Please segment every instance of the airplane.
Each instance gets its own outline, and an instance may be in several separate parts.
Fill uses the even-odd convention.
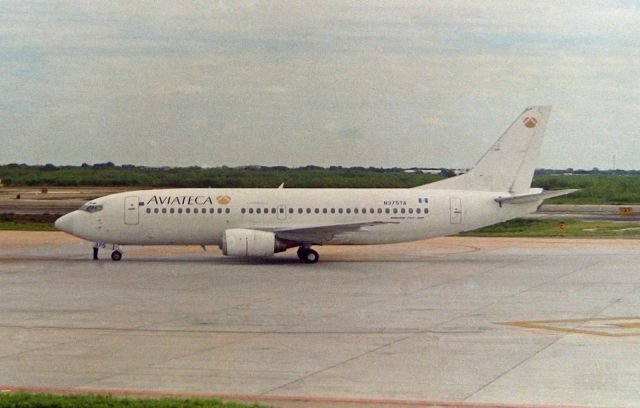
[[[297,248],[297,255],[302,262],[310,264],[318,262],[319,254],[311,246],[330,245],[361,245],[405,242],[455,234],[491,225],[535,212],[545,199],[568,194],[576,190],[544,191],[540,188],[530,188],[551,108],[547,106],[533,106],[525,109],[483,156],[471,170],[461,175],[412,188],[400,189],[319,189],[257,188],[243,189],[221,188],[162,189],[131,191],[104,196],[88,202],[79,209],[56,219],[55,226],[60,230],[93,242],[93,258],[98,259],[98,248],[112,247],[111,260],[118,261],[123,258],[122,245],[182,245],[219,246],[224,255],[235,257],[268,257],[291,248]]]

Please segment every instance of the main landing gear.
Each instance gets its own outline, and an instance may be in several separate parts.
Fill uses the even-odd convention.
[[[319,260],[319,256],[318,252],[308,247],[307,247],[302,246],[298,248],[297,254],[300,260],[305,263],[310,264],[317,263]]]
[[[123,255],[122,251],[119,246],[119,245],[114,244],[112,247],[113,250],[111,254],[111,259],[114,261],[119,261],[121,260]],[[106,248],[106,244],[102,243],[94,243],[93,248],[93,260],[99,260],[98,255],[100,247],[101,248]]]

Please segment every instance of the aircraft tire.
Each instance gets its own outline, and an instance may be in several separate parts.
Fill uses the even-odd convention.
[[[122,258],[122,252],[118,250],[116,250],[111,253],[111,259],[114,261],[120,261]]]
[[[308,249],[304,251],[304,256],[302,259],[304,263],[310,264],[317,263],[319,260],[319,256],[318,252],[312,249]]]

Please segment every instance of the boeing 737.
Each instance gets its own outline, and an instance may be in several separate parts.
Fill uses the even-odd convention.
[[[567,190],[546,192],[539,188],[530,188],[551,107],[538,106],[525,109],[473,168],[465,174],[409,189],[290,189],[281,187],[272,189],[170,189],[131,191],[101,197],[86,203],[79,209],[57,219],[55,226],[62,231],[93,242],[93,257],[98,260],[98,248],[112,247],[111,259],[115,261],[122,259],[122,245],[217,245],[225,255],[236,257],[266,257],[297,247],[297,256],[305,263],[317,263],[320,255],[311,247],[322,245],[354,245],[396,243],[454,234],[494,224],[535,212],[545,199],[570,193],[576,190]]]

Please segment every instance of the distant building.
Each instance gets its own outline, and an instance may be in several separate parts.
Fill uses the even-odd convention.
[[[403,170],[406,173],[417,173],[439,175],[443,175],[447,177],[460,175],[466,173],[469,169],[456,169],[434,168],[411,168]]]
[[[432,174],[439,174],[441,173],[443,169],[437,168],[410,168],[412,169],[407,169],[403,171],[406,173],[413,173]]]

